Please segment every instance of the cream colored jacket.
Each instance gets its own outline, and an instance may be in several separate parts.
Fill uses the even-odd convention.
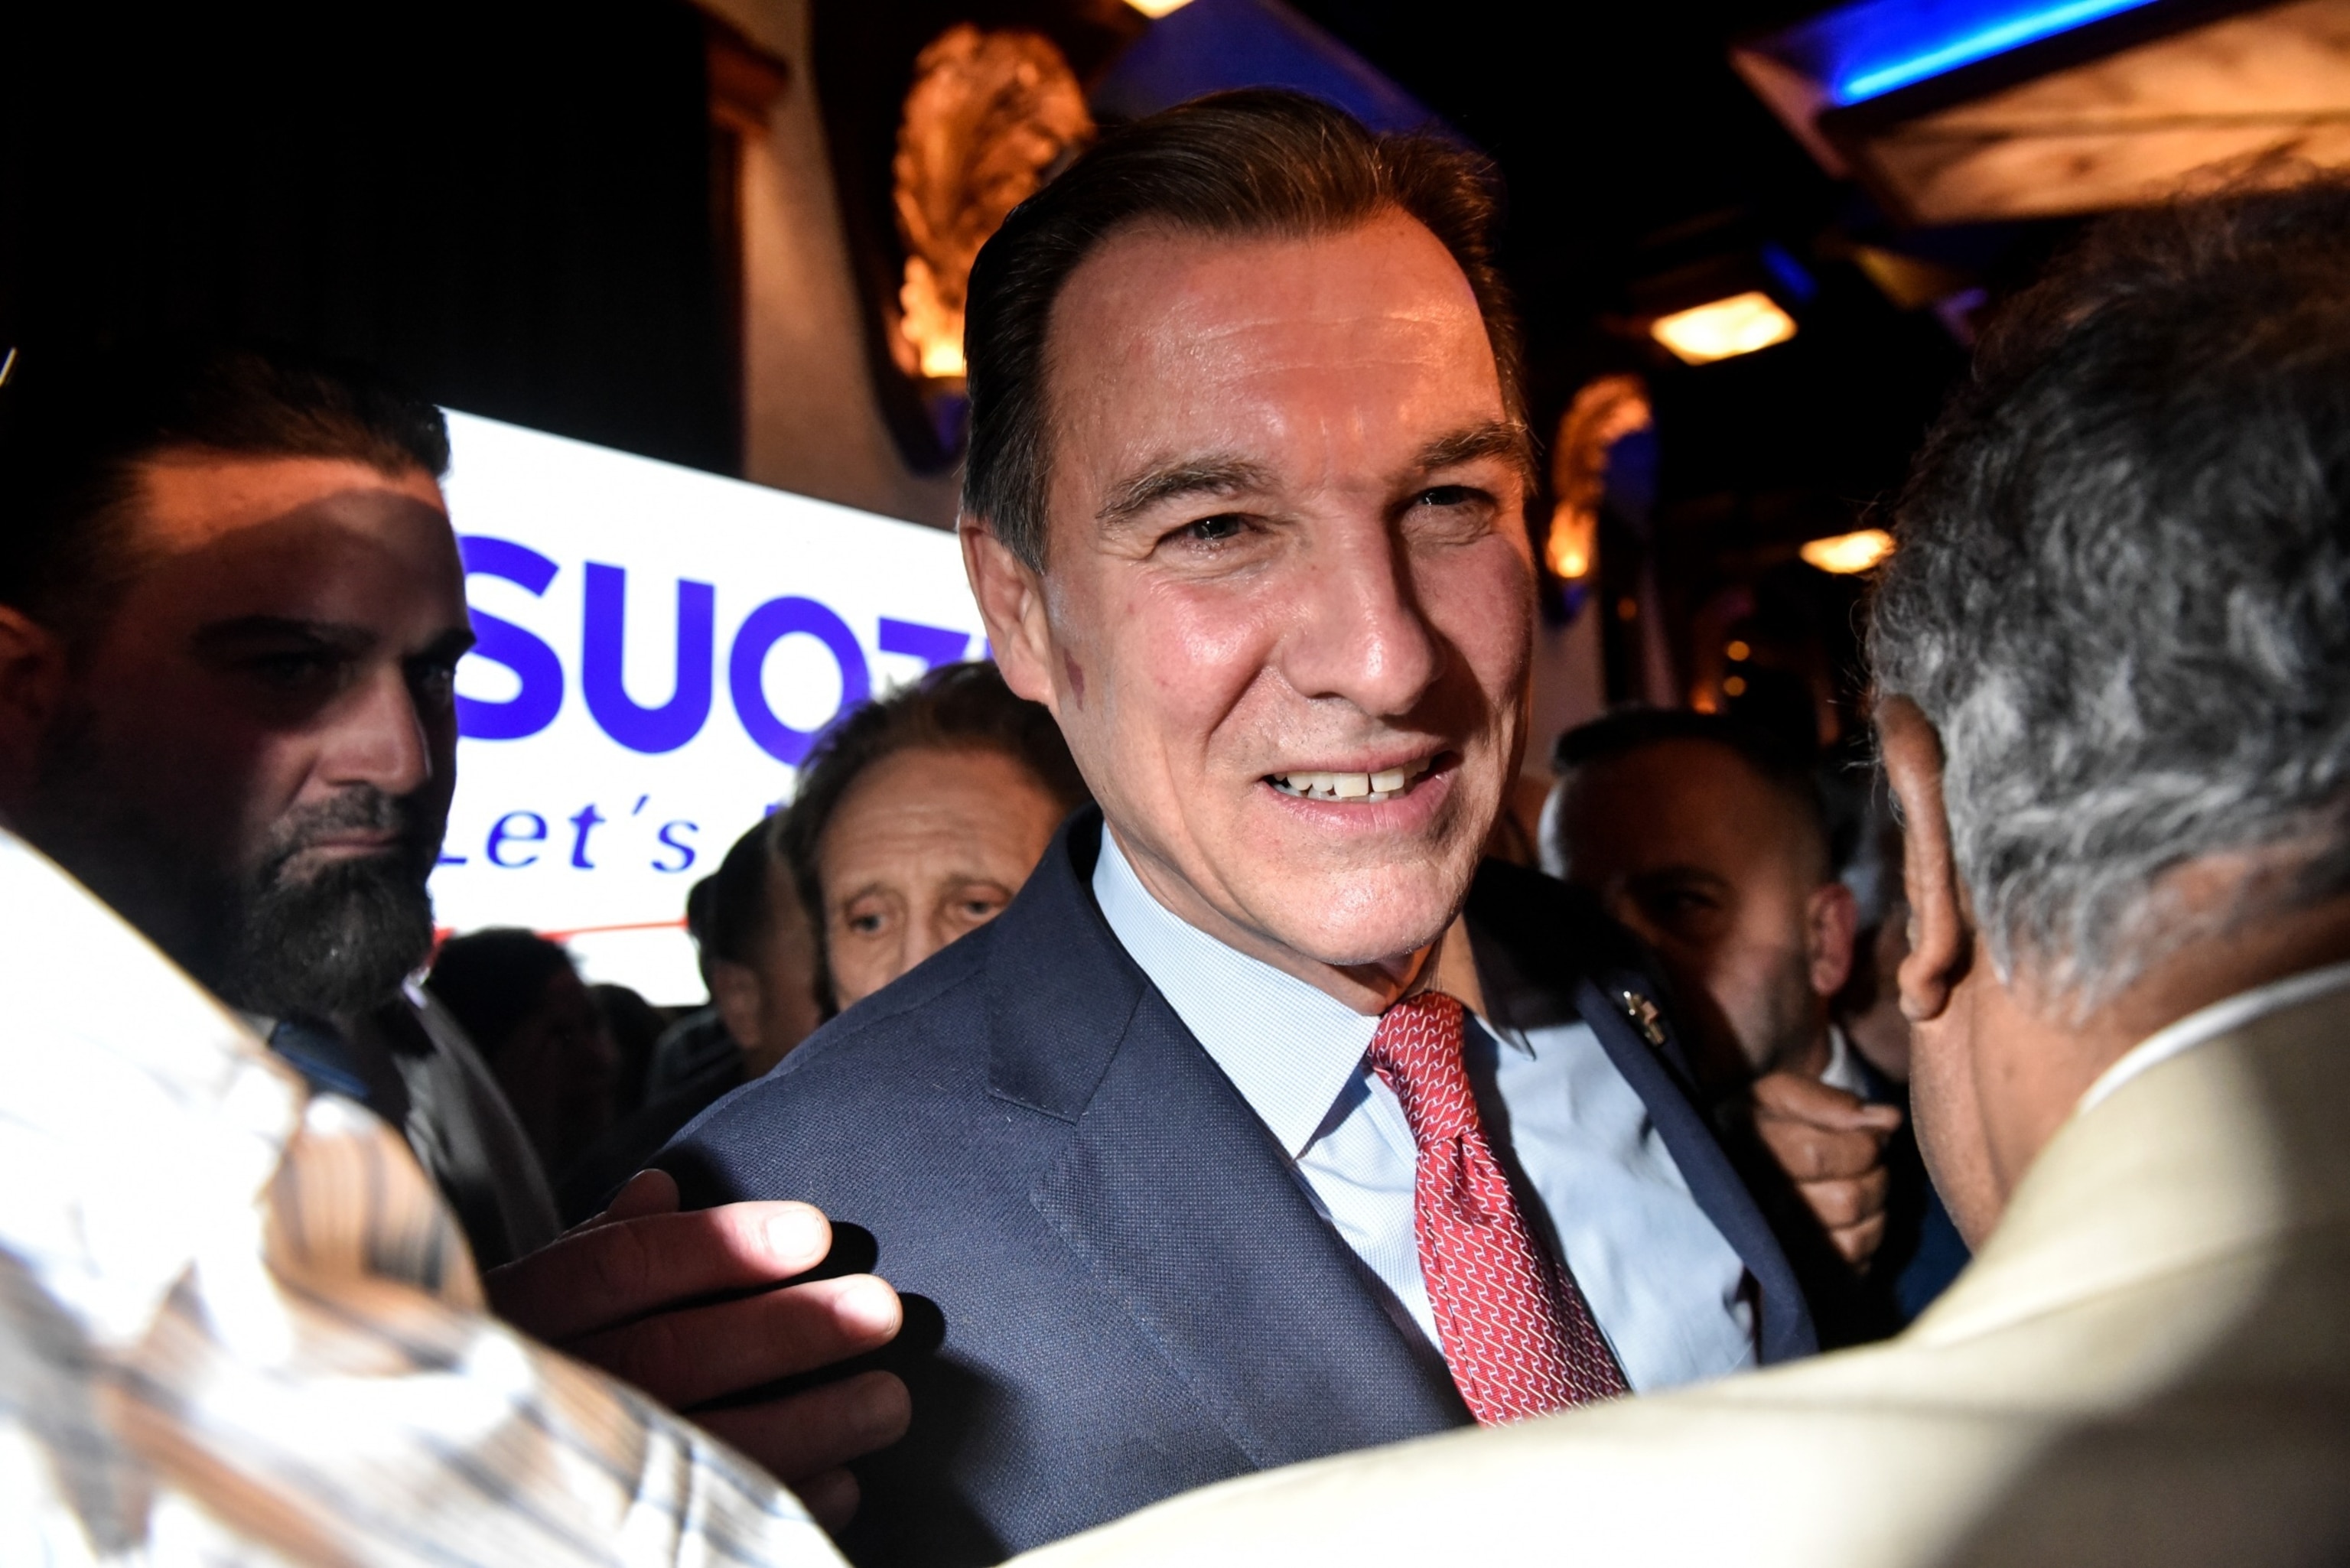
[[[1923,1568],[1931,1564],[2350,1564],[2350,990],[2337,988],[2160,1060],[2069,1121],[2030,1171],[1982,1253],[1935,1306],[1898,1340],[1759,1375],[1495,1430],[1460,1433],[1238,1480],[1176,1500],[1018,1561],[1037,1567],[1272,1564],[1497,1564],[1533,1561],[1726,1568]]]

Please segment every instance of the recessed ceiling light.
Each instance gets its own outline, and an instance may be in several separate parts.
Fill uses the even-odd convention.
[[[1889,556],[1896,546],[1892,535],[1881,529],[1868,529],[1810,541],[1800,546],[1801,559],[1816,568],[1833,574],[1855,574],[1867,571]]]
[[[1662,317],[1651,327],[1652,336],[1687,364],[1703,364],[1746,354],[1786,341],[1796,334],[1795,322],[1765,292],[1752,290]]]

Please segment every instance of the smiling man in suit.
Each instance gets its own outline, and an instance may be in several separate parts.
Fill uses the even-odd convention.
[[[1787,1262],[1679,1082],[1684,1066],[1630,942],[1578,894],[1535,874],[1480,861],[1523,746],[1534,576],[1523,514],[1530,457],[1507,312],[1487,253],[1492,199],[1473,161],[1440,143],[1377,140],[1339,111],[1287,94],[1210,99],[1113,134],[1010,218],[974,269],[967,338],[973,421],[962,526],[970,576],[1006,680],[1053,710],[1099,806],[1072,817],[1005,913],[854,1009],[687,1132],[662,1161],[705,1202],[790,1192],[873,1231],[889,1277],[943,1310],[943,1349],[914,1379],[915,1430],[861,1472],[868,1502],[847,1548],[865,1562],[986,1562],[1222,1477],[1392,1439],[1704,1379],[1811,1351],[1814,1333]]]
[[[1882,760],[1902,816],[1913,944],[1897,980],[1914,1032],[1912,1092],[1921,1148],[1975,1259],[1914,1325],[1892,1342],[1669,1396],[1238,1480],[1037,1555],[1033,1568],[1128,1568],[1548,1560],[1690,1568],[2285,1568],[2350,1562],[2350,181],[2338,176],[2110,218],[2033,289],[2005,306],[1912,476],[1869,619]]]

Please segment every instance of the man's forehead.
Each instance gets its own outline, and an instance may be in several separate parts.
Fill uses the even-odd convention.
[[[1482,317],[1465,273],[1432,233],[1405,213],[1390,211],[1353,225],[1315,234],[1214,234],[1156,223],[1139,224],[1109,236],[1072,273],[1053,306],[1055,359],[1065,366],[1089,348],[1105,351],[1112,368],[1149,371],[1168,356],[1210,364],[1222,356],[1273,369],[1299,348],[1323,355],[1351,336],[1375,352],[1389,347],[1398,333],[1456,339],[1465,328],[1482,336]]]
[[[253,457],[201,451],[167,452],[141,464],[138,476],[137,541],[142,548],[174,555],[203,548],[234,534],[301,515],[362,527],[403,527],[430,533],[434,522],[447,529],[446,508],[436,480],[417,467],[390,474],[355,458]]]
[[[1789,787],[1766,774],[1734,746],[1707,736],[1674,736],[1653,741],[1619,754],[1592,760],[1578,766],[1572,780],[1571,826],[1581,828],[1591,853],[1710,858],[1739,863],[1772,857],[1817,836],[1809,815],[1792,797]]]
[[[404,641],[461,627],[466,618],[463,566],[436,483],[420,470],[387,475],[362,462],[328,459],[249,459],[201,456],[161,461],[144,470],[129,546],[136,563],[130,569],[160,636],[217,624],[261,619],[367,626]]]
[[[1388,479],[1450,440],[1509,423],[1496,363],[1475,296],[1459,265],[1428,229],[1399,213],[1315,235],[1218,235],[1147,226],[1113,236],[1074,274],[1055,312],[1051,364],[1056,458],[1077,456],[1063,475],[1106,493],[1070,498],[1129,512],[1129,488],[1164,488],[1162,475],[1194,471],[1213,488],[1256,488],[1297,465],[1335,462],[1348,480]]]

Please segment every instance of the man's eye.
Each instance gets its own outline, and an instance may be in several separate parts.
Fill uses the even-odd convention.
[[[285,688],[303,687],[331,680],[338,672],[340,661],[329,654],[304,651],[265,655],[249,661],[248,669],[268,684]]]
[[[1695,915],[1712,911],[1717,907],[1712,899],[1700,893],[1669,889],[1651,896],[1649,902],[1654,917],[1668,921],[1686,919]]]
[[[423,666],[411,675],[411,682],[416,695],[421,703],[435,707],[446,705],[453,695],[455,670],[453,665],[436,662]]]
[[[1425,490],[1415,498],[1415,505],[1442,509],[1471,505],[1483,499],[1483,493],[1467,485],[1440,485]]]
[[[1220,514],[1195,521],[1174,531],[1170,537],[1183,542],[1219,543],[1236,537],[1245,531],[1247,524],[1245,519],[1236,514]]]

